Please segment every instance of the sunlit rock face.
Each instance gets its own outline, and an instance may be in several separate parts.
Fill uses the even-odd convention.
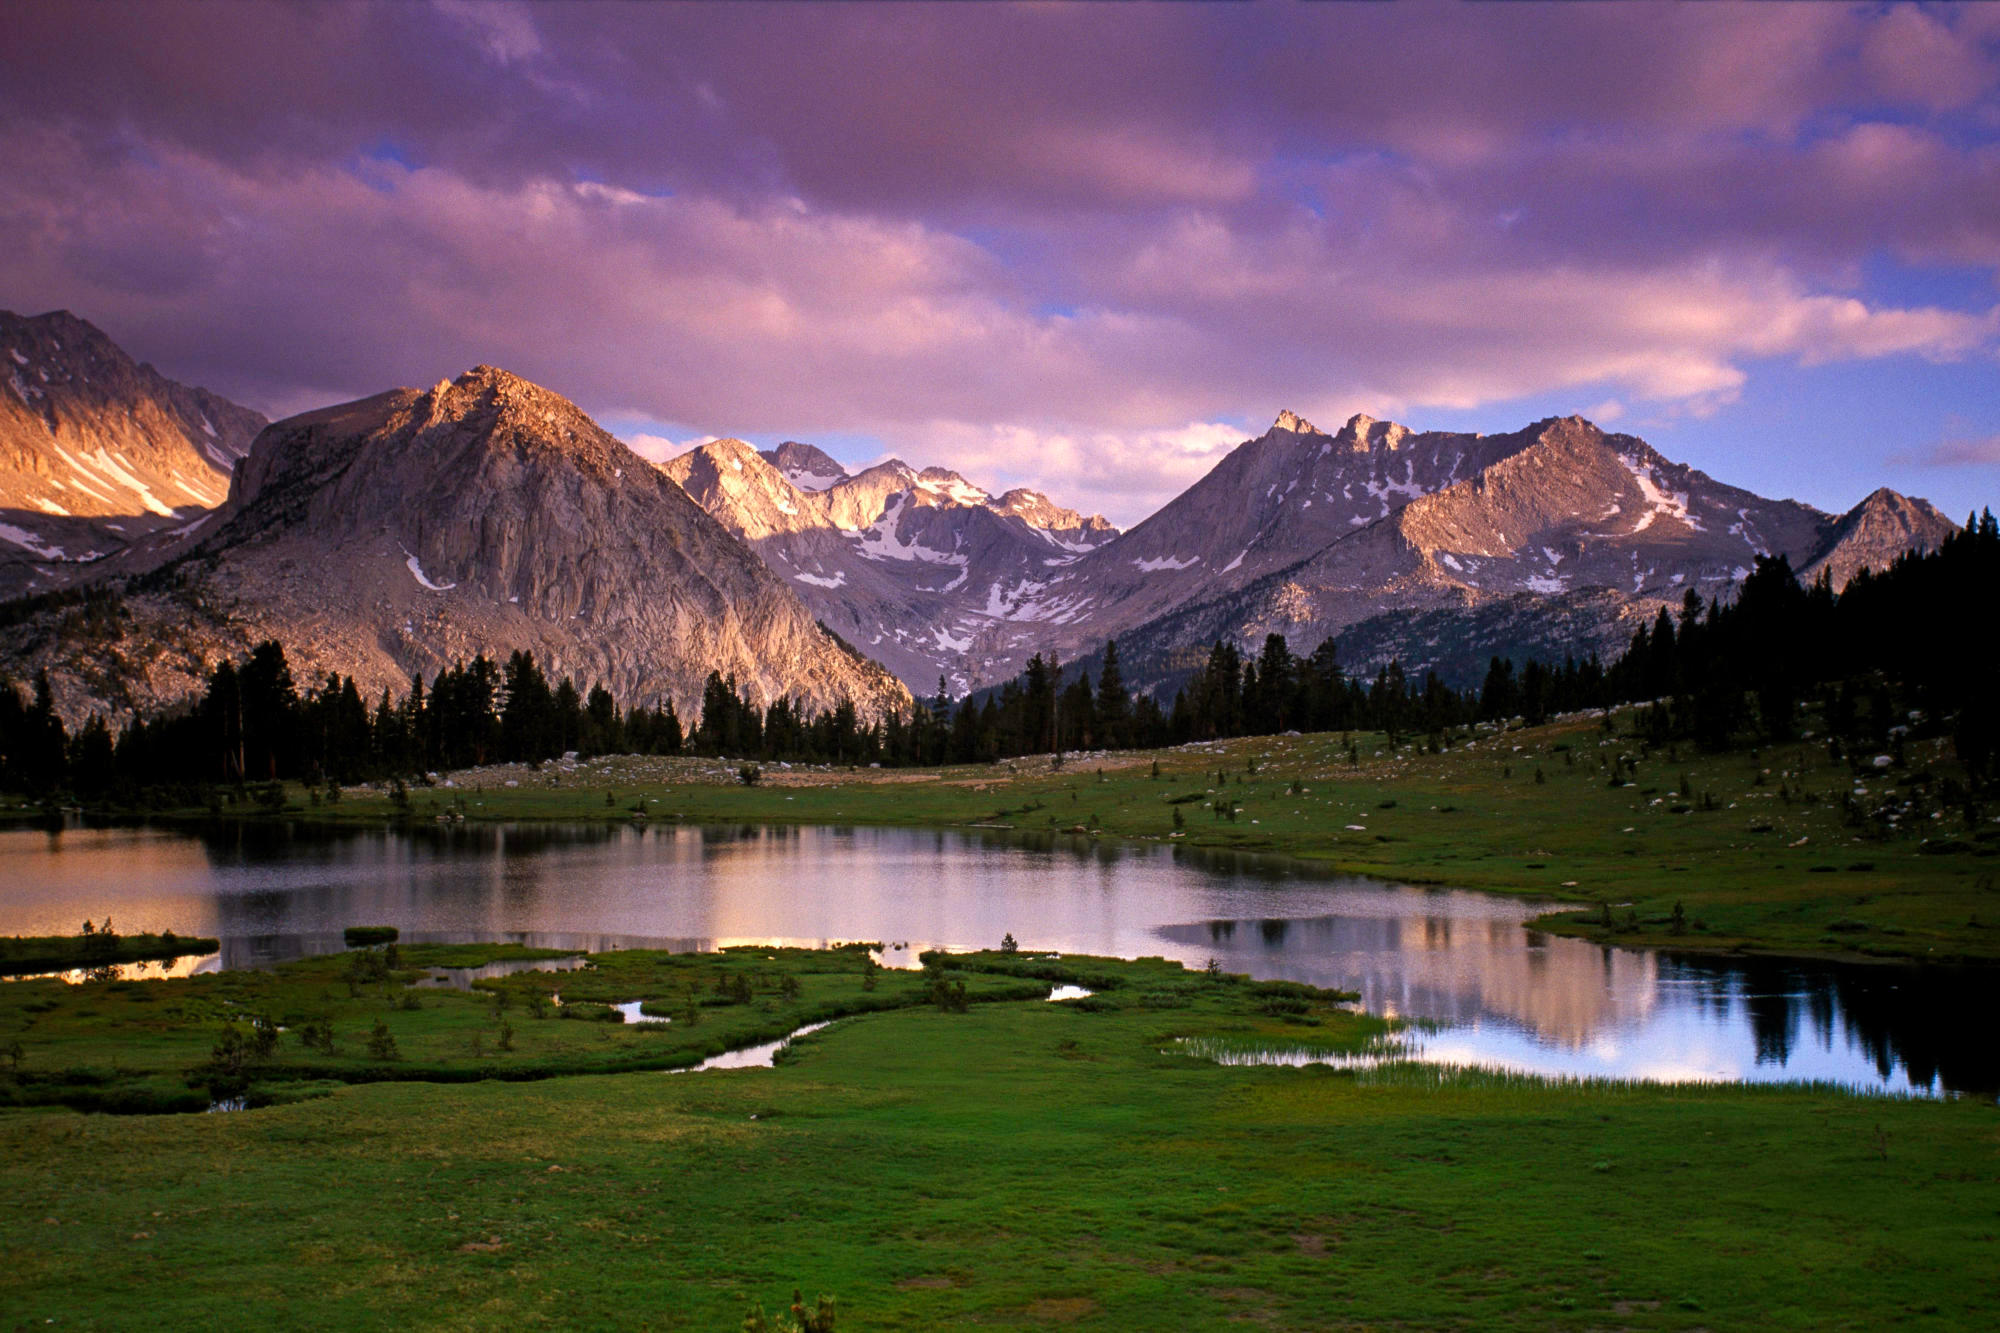
[[[1107,520],[1068,509],[1031,490],[1017,489],[996,497],[954,472],[940,468],[914,469],[895,459],[852,474],[818,449],[792,441],[766,452],[738,440],[719,439],[661,465],[708,512],[751,545],[799,593],[820,620],[921,693],[929,694],[941,678],[958,693],[1024,661],[1035,624],[1080,613],[1078,606],[1047,607],[1037,600],[1051,575],[1118,536]]]
[[[149,365],[136,363],[96,327],[64,310],[27,318],[0,310],[0,596],[62,587],[99,564],[191,521],[226,499],[233,465],[244,455],[266,418],[212,393],[169,380]]]
[[[489,366],[426,390],[402,389],[275,423],[259,436],[225,505],[204,522],[184,555],[127,591],[129,617],[90,681],[59,633],[43,632],[39,657],[63,676],[64,698],[114,705],[164,702],[192,688],[201,661],[271,636],[284,644],[298,676],[311,681],[329,670],[356,677],[364,693],[406,689],[412,672],[428,675],[457,660],[529,649],[552,675],[605,684],[624,702],[695,707],[707,672],[721,670],[763,701],[789,696],[821,710],[851,698],[865,715],[907,703],[908,693],[880,668],[841,646],[761,560],[662,475],[558,395]]]

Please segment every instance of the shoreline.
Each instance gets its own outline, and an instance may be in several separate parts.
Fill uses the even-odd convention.
[[[1533,728],[1485,728],[1434,753],[1361,734],[1237,738],[1160,750],[1010,760],[991,767],[897,769],[767,766],[755,786],[739,782],[736,763],[703,757],[618,756],[454,771],[408,789],[399,806],[384,786],[347,787],[329,804],[320,791],[289,784],[282,811],[241,802],[230,809],[70,812],[70,820],[184,830],[216,825],[418,829],[492,824],[874,826],[1075,839],[1281,858],[1308,872],[1574,904],[1533,919],[1532,929],[1602,944],[1716,956],[1948,966],[2000,963],[2000,818],[1960,832],[1923,785],[1954,766],[1942,740],[1913,745],[1905,771],[1848,771],[1806,739],[1763,751],[1661,753],[1580,717]],[[1901,801],[1885,822],[1857,826],[1857,792]],[[43,811],[4,811],[0,827],[44,821]],[[1898,831],[1902,825],[1938,831],[1938,838]]]

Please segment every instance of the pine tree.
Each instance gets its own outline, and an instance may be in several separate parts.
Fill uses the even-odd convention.
[[[1097,688],[1095,708],[1099,744],[1109,748],[1121,747],[1129,743],[1129,727],[1131,703],[1122,678],[1115,639],[1106,642],[1102,669]]]

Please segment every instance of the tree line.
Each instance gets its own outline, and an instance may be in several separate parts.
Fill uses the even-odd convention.
[[[1761,557],[1730,604],[1688,593],[1676,613],[1663,608],[1613,663],[1493,659],[1478,689],[1453,689],[1431,671],[1416,680],[1394,661],[1366,677],[1345,672],[1332,638],[1301,657],[1276,633],[1252,656],[1220,640],[1168,706],[1126,687],[1115,641],[1106,644],[1096,682],[1042,653],[999,689],[954,700],[942,679],[935,695],[869,723],[848,700],[819,711],[789,698],[761,704],[731,676],[710,673],[691,730],[671,705],[623,708],[603,685],[550,680],[530,652],[516,651],[502,664],[482,655],[369,702],[340,674],[301,689],[278,642],[261,643],[241,663],[217,663],[191,707],[130,723],[117,733],[98,715],[70,735],[55,710],[45,672],[27,694],[0,680],[0,789],[85,798],[188,803],[195,792],[287,780],[341,785],[500,762],[541,762],[566,754],[691,754],[770,762],[905,765],[990,762],[1030,754],[1133,748],[1293,731],[1365,731],[1431,739],[1472,722],[1521,717],[1533,725],[1561,713],[1642,702],[1642,727],[1659,740],[1686,738],[1717,749],[1751,738],[1789,739],[1808,700],[1821,704],[1831,732],[1851,744],[1885,745],[1914,715],[1940,727],[1949,719],[1960,755],[1976,780],[1993,776],[2000,743],[1992,664],[1975,643],[1991,589],[2000,586],[2000,532],[1989,509],[1931,553],[1908,553],[1880,572],[1860,572],[1837,594],[1825,576],[1804,587],[1783,557]]]

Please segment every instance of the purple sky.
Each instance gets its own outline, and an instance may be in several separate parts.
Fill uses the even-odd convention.
[[[76,5],[0,0],[0,308],[71,308],[162,369],[277,415],[495,362],[567,394],[627,439],[657,451],[715,434],[814,440],[850,462],[893,453],[1136,521],[1288,406],[1330,428],[1355,410],[1423,426],[1499,431],[1576,410],[1728,480],[1838,510],[1881,483],[1934,499],[1956,518],[2000,489],[2000,7],[1695,4],[785,5],[431,3]]]

